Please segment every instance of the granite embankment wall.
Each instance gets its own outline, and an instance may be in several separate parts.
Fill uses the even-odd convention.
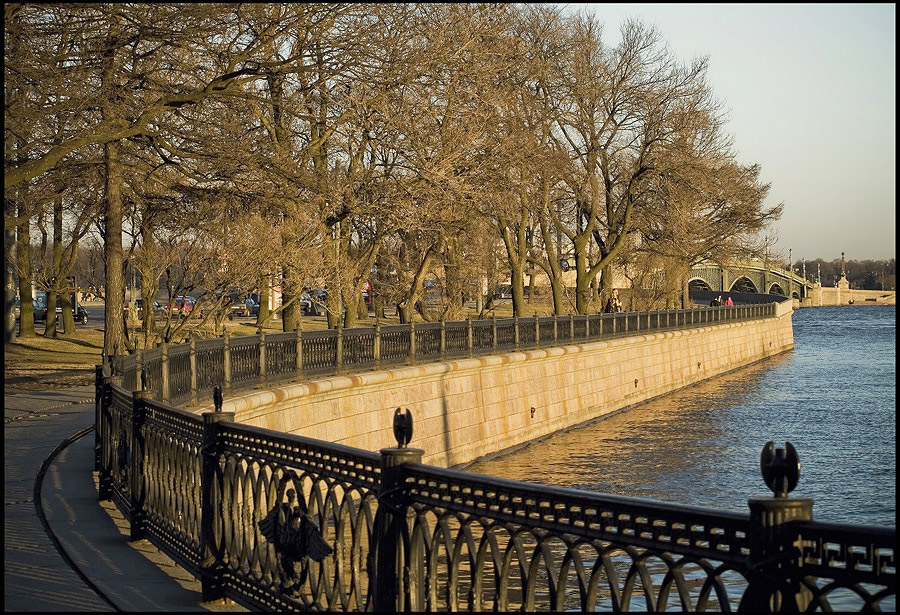
[[[238,422],[374,451],[397,445],[392,433],[392,416],[396,407],[409,408],[414,415],[413,447],[424,449],[423,463],[449,467],[516,446],[789,350],[793,345],[791,301],[779,304],[776,317],[746,322],[705,326],[552,348],[417,365],[309,381],[258,391],[226,400],[222,410],[233,411]]]
[[[850,305],[896,305],[896,291],[879,291],[817,286],[810,290],[808,297],[802,303],[802,307],[816,307]]]

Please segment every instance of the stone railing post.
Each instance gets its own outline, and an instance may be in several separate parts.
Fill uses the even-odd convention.
[[[302,322],[300,322],[295,330],[296,340],[295,339],[296,347],[296,351],[295,358],[296,362],[295,369],[297,379],[301,380],[303,376],[303,355],[302,332]]]
[[[231,363],[230,340],[230,336],[228,330],[223,326],[223,363],[224,381],[223,386],[225,394],[231,391]]]
[[[553,318],[553,340],[555,346],[558,341],[558,320],[557,315],[554,311]]]
[[[335,372],[339,374],[342,372],[343,360],[343,328],[339,321],[335,327],[336,343]]]
[[[223,492],[219,467],[219,438],[220,422],[234,422],[234,412],[221,412],[221,397],[214,412],[203,412],[203,436],[201,450],[201,511],[199,544],[201,556],[200,574],[201,588],[201,598],[204,603],[224,598],[223,576],[224,570],[223,558],[224,536],[217,534],[215,528],[222,525],[214,519],[222,508],[220,500]],[[216,391],[220,393],[220,387],[215,387]]]
[[[467,316],[466,320],[467,326],[467,356],[470,357],[473,355],[473,331],[471,321],[471,317]]]
[[[130,541],[135,541],[143,539],[146,533],[146,516],[143,506],[146,496],[146,483],[144,475],[144,465],[145,443],[143,429],[146,415],[145,400],[152,397],[152,392],[146,389],[147,382],[140,382],[141,390],[135,390],[132,394],[132,409],[131,440],[129,444],[130,460],[129,466],[130,514]]]
[[[574,314],[570,314],[569,317],[569,340],[570,342],[574,342]]]
[[[168,344],[164,342],[160,345],[161,359],[161,388],[160,397],[161,401],[166,402],[170,401],[170,375],[168,355]]]
[[[373,358],[375,369],[379,369],[381,356],[381,324],[377,319],[374,328],[373,351]]]
[[[586,314],[584,315],[585,331],[585,340],[589,340],[591,336],[590,335],[590,314]]]
[[[192,405],[197,402],[197,390],[198,376],[197,372],[196,343],[192,332],[189,337],[189,354],[190,376],[190,401]]]
[[[267,379],[266,370],[266,353],[265,330],[260,329],[258,337],[258,342],[259,346],[258,350],[259,354],[259,381],[261,384],[265,384]]]
[[[410,566],[408,561],[404,567],[403,542],[400,527],[406,520],[406,506],[403,491],[403,464],[420,463],[424,450],[403,447],[381,449],[381,484],[378,497],[379,505],[376,516],[373,540],[376,548],[373,604],[375,612],[402,612],[408,610],[416,611],[424,609],[424,576],[420,566]]]
[[[539,318],[536,312],[534,318],[534,340],[535,348],[539,348],[540,344],[540,333]]]
[[[796,541],[796,531],[790,526],[793,522],[812,521],[813,500],[809,498],[789,498],[788,494],[796,485],[799,475],[800,466],[797,454],[790,442],[786,443],[786,449],[774,449],[773,442],[768,442],[763,450],[761,464],[764,481],[774,493],[774,497],[749,498],[750,518],[750,542],[748,586],[739,605],[739,612],[804,612],[812,600],[811,592],[802,585],[803,576]]]
[[[442,316],[440,320],[440,356],[441,360],[444,360],[446,356],[446,329],[444,317]]]
[[[495,353],[498,346],[497,333],[497,326],[496,315],[492,315],[492,349]]]
[[[413,321],[410,321],[409,325],[409,347],[408,364],[414,364],[416,361],[416,340],[415,325]]]

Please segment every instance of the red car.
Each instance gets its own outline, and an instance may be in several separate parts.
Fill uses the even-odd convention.
[[[189,296],[178,296],[173,303],[175,307],[172,307],[168,304],[164,305],[167,312],[172,311],[176,314],[180,314],[184,313],[186,315],[192,311],[196,302],[196,298]]]

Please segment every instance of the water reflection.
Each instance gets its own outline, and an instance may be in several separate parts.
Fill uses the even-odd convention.
[[[608,493],[650,498],[747,513],[747,498],[768,495],[759,472],[759,454],[769,439],[779,448],[788,440],[797,448],[802,465],[800,481],[793,495],[815,499],[814,519],[863,524],[896,525],[896,386],[895,307],[871,306],[862,308],[820,308],[801,310],[793,314],[794,350],[657,399],[580,428],[560,433],[511,453],[472,464],[466,469],[482,474]]]
[[[712,501],[732,500],[732,509],[745,509],[747,496],[766,494],[758,468],[758,456],[733,463],[728,422],[720,415],[741,402],[759,386],[766,371],[791,359],[789,352],[601,419],[589,425],[554,434],[511,453],[473,463],[465,469],[482,474],[614,494],[661,499],[695,505],[708,505]],[[734,492],[733,486],[737,483],[757,483],[754,492]],[[716,480],[709,480],[711,468]],[[759,451],[765,442],[758,442]]]

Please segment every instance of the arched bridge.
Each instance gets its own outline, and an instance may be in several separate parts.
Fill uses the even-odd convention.
[[[710,263],[702,263],[691,268],[689,279],[690,290],[744,293],[757,293],[778,295],[803,300],[813,288],[813,283],[796,274],[775,265],[758,261],[744,261],[725,265]]]

